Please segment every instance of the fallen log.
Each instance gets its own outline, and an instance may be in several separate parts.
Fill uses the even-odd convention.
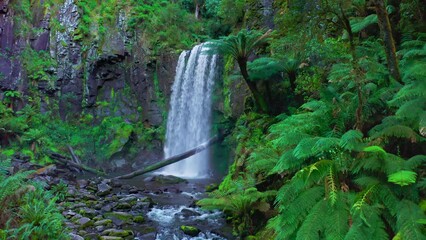
[[[57,153],[52,152],[52,153],[49,154],[51,159],[55,160],[56,162],[61,164],[63,165],[67,165],[81,170],[93,173],[99,175],[103,176],[106,175],[104,172],[91,168],[83,164],[79,164],[71,161],[69,158]]]
[[[119,176],[114,178],[115,179],[130,179],[143,174],[151,172],[171,164],[181,161],[202,151],[206,149],[212,145],[222,140],[225,135],[216,135],[216,136],[203,143],[192,149],[178,155],[173,156],[164,160],[149,166],[143,169],[137,170],[128,174]]]
[[[74,152],[73,148],[69,145],[67,145],[67,147],[71,155],[73,161],[78,164],[82,164],[80,160],[76,154]]]

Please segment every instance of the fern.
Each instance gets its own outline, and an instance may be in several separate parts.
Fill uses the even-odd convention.
[[[410,171],[403,170],[399,171],[389,175],[388,177],[388,181],[399,185],[402,186],[410,185],[411,184],[416,182],[416,178],[417,174],[416,173],[411,171]]]
[[[366,17],[362,18],[354,18],[352,19],[350,24],[351,24],[352,31],[355,33],[357,33],[363,30],[369,26],[373,24],[377,24],[378,20],[377,15],[375,14],[371,14]]]

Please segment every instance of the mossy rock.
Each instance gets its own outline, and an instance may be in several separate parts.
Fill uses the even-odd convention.
[[[108,236],[102,236],[98,238],[101,240],[123,240],[123,239],[122,237]]]
[[[125,222],[129,222],[132,220],[133,216],[133,215],[130,214],[125,212],[108,212],[110,213],[105,213],[104,216],[105,218],[112,219],[114,218]]]
[[[192,226],[188,226],[182,225],[180,228],[184,233],[188,235],[193,237],[197,236],[200,232],[201,231],[197,228]]]
[[[205,188],[205,192],[212,192],[218,189],[219,185],[215,183],[214,183],[207,185]]]
[[[134,222],[137,223],[144,223],[145,222],[145,218],[142,216],[135,216],[133,219]]]
[[[111,219],[105,219],[97,221],[94,223],[94,226],[111,226],[113,222],[112,221]]]
[[[169,175],[157,175],[152,178],[152,181],[162,184],[167,185],[183,183],[187,183],[187,180],[175,176]]]
[[[132,208],[132,205],[128,203],[124,202],[120,203],[115,207],[118,209],[128,209]]]
[[[123,237],[132,236],[133,234],[134,233],[130,230],[121,230],[115,229],[111,228],[113,229],[108,229],[103,231],[102,234],[103,235],[111,236],[116,237]]]
[[[140,231],[143,235],[151,233],[156,232],[156,228],[149,226],[145,226],[141,229],[140,230]]]

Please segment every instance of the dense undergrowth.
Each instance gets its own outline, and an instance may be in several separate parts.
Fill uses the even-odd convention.
[[[389,46],[379,33],[385,31],[377,15],[380,6],[362,1],[338,1],[334,3],[321,2],[315,7],[301,0],[293,4],[283,1],[279,8],[282,13],[275,16],[276,30],[270,37],[269,53],[264,47],[250,40],[251,32],[241,32],[234,37],[226,37],[214,43],[218,50],[233,57],[238,63],[245,79],[241,61],[248,61],[244,56],[253,46],[261,58],[248,63],[248,74],[251,81],[258,81],[258,87],[271,84],[273,73],[283,76],[282,84],[287,90],[280,92],[291,95],[289,101],[277,103],[286,106],[284,112],[275,117],[249,112],[240,117],[231,137],[236,143],[235,161],[219,188],[207,198],[198,202],[202,207],[223,209],[233,224],[235,234],[255,239],[426,239],[425,224],[425,165],[426,73],[424,69],[426,62],[424,25],[415,23],[408,16],[423,18],[414,10],[415,2],[387,6],[391,25],[395,20],[397,13],[400,18],[398,24],[392,26],[396,33],[396,44],[399,76],[390,67]],[[277,102],[270,101],[268,112],[274,112]],[[268,91],[262,91],[264,98],[268,97]],[[257,107],[258,111],[266,112],[264,108]]]
[[[4,155],[0,155],[1,159],[0,164],[0,210],[1,214],[0,219],[0,239],[69,239],[67,232],[68,231],[64,225],[64,218],[57,208],[56,203],[60,195],[66,194],[66,192],[50,191],[45,190],[41,183],[30,181],[26,178],[33,172],[29,171],[25,172],[20,172],[10,175],[10,161]]]
[[[73,37],[87,50],[93,42],[101,44],[108,39],[108,33],[115,31],[119,17],[125,15],[127,30],[146,42],[151,53],[177,52],[209,39],[220,38],[210,45],[223,54],[224,64],[222,97],[224,117],[235,124],[227,143],[235,147],[235,160],[219,188],[208,197],[198,202],[202,207],[223,209],[233,227],[235,235],[253,239],[390,239],[398,240],[426,239],[425,161],[426,157],[426,42],[425,7],[422,1],[343,0],[335,1],[274,1],[272,15],[275,26],[272,32],[266,30],[263,19],[264,9],[254,0],[157,1],[151,0],[109,1],[77,0],[81,21]],[[44,81],[54,88],[56,63],[47,52],[33,50],[28,46],[20,56],[30,84],[28,92],[5,91],[0,106],[0,149],[5,158],[25,158],[43,164],[53,161],[49,157],[50,152],[67,152],[67,145],[71,145],[86,163],[106,162],[118,154],[134,154],[137,146],[149,146],[152,140],[164,138],[164,127],[156,128],[115,116],[99,118],[86,113],[66,122],[59,119],[57,103],[48,104],[51,108],[41,114],[41,98],[36,85]],[[6,189],[0,197],[0,207],[13,221],[0,220],[0,238],[14,237],[18,239],[30,234],[40,234],[40,239],[52,237],[42,234],[64,234],[53,202],[39,186],[33,185],[25,179],[27,172],[9,176],[3,170],[0,174],[0,185]],[[37,34],[41,29],[30,29],[24,22],[40,18],[31,9],[55,6],[54,11],[61,1],[50,0],[42,7],[32,1],[14,1],[20,17],[18,35]],[[244,114],[237,116],[232,111],[232,81],[248,86]],[[5,201],[22,188],[26,191],[19,201]],[[57,21],[51,20],[51,28],[55,31],[64,31]],[[54,221],[44,224],[45,218],[38,215],[50,216]],[[21,209],[18,216],[12,214],[19,205]],[[30,191],[23,186],[33,186]]]

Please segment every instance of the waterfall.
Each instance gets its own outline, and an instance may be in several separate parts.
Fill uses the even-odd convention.
[[[217,55],[206,54],[207,47],[202,44],[196,46],[190,51],[185,51],[180,55],[176,71],[175,81],[173,83],[170,107],[167,124],[166,139],[164,150],[166,158],[182,153],[208,140],[210,136],[211,120],[211,96],[216,73],[216,67],[218,59]],[[209,151],[205,150],[184,160],[165,167],[161,174],[172,175],[187,178],[203,178],[209,176]]]

